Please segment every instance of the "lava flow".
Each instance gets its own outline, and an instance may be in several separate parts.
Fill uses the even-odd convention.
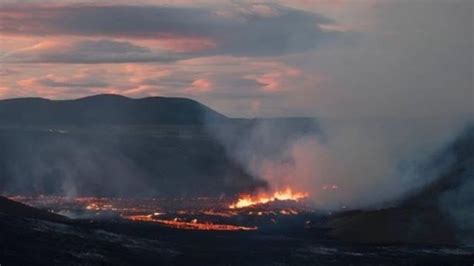
[[[125,218],[132,221],[140,221],[157,223],[165,226],[178,229],[193,230],[219,231],[251,231],[259,229],[253,225],[252,227],[246,226],[241,226],[226,224],[218,224],[207,222],[200,222],[196,219],[189,221],[181,221],[178,217],[172,220],[158,219],[153,219],[153,215],[134,215],[126,217]]]
[[[278,224],[296,221],[301,222],[302,217],[313,212],[312,208],[299,201],[307,197],[308,193],[298,192],[288,188],[274,193],[250,195],[244,196],[239,200],[233,203],[227,198],[209,198],[205,197],[195,198],[167,198],[163,199],[155,198],[138,199],[134,198],[110,198],[80,197],[71,199],[58,196],[11,196],[10,198],[28,205],[61,214],[73,219],[84,219],[88,220],[101,219],[111,219],[153,223],[161,226],[185,230],[224,231],[251,231],[274,227]]]
[[[228,207],[231,209],[235,209],[244,208],[256,205],[269,203],[275,201],[298,201],[308,197],[308,193],[302,192],[295,192],[289,187],[285,189],[277,191],[270,195],[263,193],[254,196],[250,195],[245,195],[240,197],[237,202],[233,203]]]

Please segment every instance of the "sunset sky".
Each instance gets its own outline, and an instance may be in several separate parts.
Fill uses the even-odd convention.
[[[0,0],[0,98],[25,97],[42,97],[56,99],[70,99],[95,94],[114,93],[136,98],[151,96],[173,96],[194,98],[229,116],[362,116],[424,116],[437,115],[455,116],[473,113],[473,2],[469,0],[285,0],[265,1],[189,0],[116,0],[90,1],[74,0],[52,1]]]

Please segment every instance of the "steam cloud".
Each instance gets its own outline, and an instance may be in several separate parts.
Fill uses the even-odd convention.
[[[1,136],[4,150],[1,156],[3,161],[1,190],[11,193],[52,194],[59,193],[69,198],[84,195],[110,195],[114,196],[129,195],[145,195],[150,192],[144,181],[144,174],[130,158],[116,149],[112,149],[101,143],[99,139],[92,143],[76,138],[66,136],[62,137],[58,134],[38,133],[30,135],[20,132],[15,136],[5,133]]]
[[[433,164],[434,157],[449,143],[453,141],[464,125],[463,121],[423,120],[385,121],[381,120],[355,121],[313,120],[313,130],[296,130],[293,124],[283,120],[264,120],[256,122],[247,133],[235,135],[236,129],[212,125],[212,131],[227,148],[228,153],[253,176],[264,179],[268,184],[268,189],[281,189],[289,186],[298,190],[310,192],[312,200],[321,209],[336,209],[343,206],[351,208],[370,207],[382,203],[396,200],[424,186],[440,176],[452,163],[448,156],[446,160],[440,160]],[[443,130],[449,127],[449,131]]]
[[[472,4],[467,1],[456,1],[451,4],[421,1],[409,4],[388,1],[379,7],[377,27],[372,33],[362,37],[354,47],[330,48],[326,51],[320,49],[317,63],[307,62],[307,66],[330,77],[326,82],[305,97],[314,101],[314,114],[320,117],[316,122],[320,130],[288,136],[288,124],[263,121],[254,125],[250,133],[235,136],[226,129],[211,126],[211,130],[226,147],[229,154],[252,174],[267,181],[270,187],[277,188],[283,185],[289,185],[297,189],[309,191],[315,204],[324,209],[372,207],[385,203],[391,204],[430,183],[442,175],[455,163],[449,155],[442,156],[442,160],[434,160],[462,131],[468,124],[473,122],[473,91],[472,26]],[[470,181],[464,183],[457,192],[446,194],[442,201],[443,206],[462,229],[474,231],[472,201],[473,187]],[[467,174],[472,179],[472,170]],[[399,14],[404,14],[402,21]]]

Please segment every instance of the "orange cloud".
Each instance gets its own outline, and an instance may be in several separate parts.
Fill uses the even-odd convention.
[[[290,67],[283,65],[274,65],[274,68],[265,73],[261,74],[253,74],[245,76],[244,78],[254,80],[261,85],[264,92],[275,92],[285,90],[290,88],[283,88],[283,85],[290,87],[293,80],[301,75],[301,71],[298,69]]]
[[[169,36],[158,38],[151,40],[138,40],[134,42],[136,43],[148,47],[151,49],[155,48],[159,48],[173,52],[181,53],[188,52],[196,52],[204,50],[208,50],[217,47],[217,43],[210,38],[198,37]]]
[[[6,98],[11,96],[12,95],[12,91],[11,88],[7,87],[0,87],[0,97],[2,98]]]
[[[256,81],[263,86],[263,90],[267,92],[274,92],[280,90],[280,84],[279,80],[280,76],[280,73],[268,73],[266,74],[265,74],[255,78]]]
[[[150,85],[159,83],[160,79],[170,75],[172,71],[161,66],[152,65],[130,64],[126,64],[124,74],[129,75],[128,80],[129,83],[134,84]]]
[[[192,82],[192,86],[186,89],[185,91],[189,93],[206,93],[214,90],[214,88],[213,84],[210,80],[201,78],[202,79],[197,79]]]
[[[121,94],[131,97],[135,97],[152,96],[156,96],[160,95],[159,90],[157,90],[156,86],[142,85],[140,85],[124,91],[120,91],[120,95]]]

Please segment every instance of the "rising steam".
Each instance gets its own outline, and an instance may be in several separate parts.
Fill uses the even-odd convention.
[[[314,102],[314,108],[309,110],[315,117],[318,130],[301,132],[293,129],[296,134],[290,134],[289,124],[269,121],[257,122],[248,133],[236,135],[228,130],[211,126],[211,130],[227,148],[227,152],[254,176],[266,180],[270,189],[287,185],[309,192],[315,205],[323,209],[356,208],[393,204],[436,180],[455,163],[449,155],[443,156],[443,160],[433,161],[461,132],[472,121],[473,107],[473,91],[472,30],[469,26],[472,22],[472,5],[467,1],[456,1],[451,6],[440,2],[425,4],[421,1],[409,6],[388,1],[379,5],[374,30],[359,39],[357,45],[319,49],[317,62],[305,62],[307,67],[327,78],[315,88],[305,90],[305,97],[297,97],[301,103]],[[443,203],[455,218],[463,227],[472,229],[472,215],[467,215],[472,209],[467,201],[471,200],[472,182],[468,182],[457,194],[446,194]],[[400,14],[404,14],[404,20],[400,20]],[[458,14],[451,17],[445,14]]]
[[[437,166],[432,164],[433,157],[458,135],[462,127],[462,123],[439,121],[395,121],[322,121],[318,123],[320,130],[288,134],[293,129],[281,121],[267,121],[263,120],[256,123],[248,133],[236,138],[228,128],[213,126],[213,131],[227,148],[228,153],[255,177],[264,179],[268,184],[268,189],[278,190],[289,186],[299,191],[309,192],[313,202],[321,209],[335,209],[343,207],[356,208],[372,206],[397,199],[424,186],[440,176],[443,171],[450,166],[451,160],[440,161]],[[449,128],[453,131],[445,132],[444,128]]]

